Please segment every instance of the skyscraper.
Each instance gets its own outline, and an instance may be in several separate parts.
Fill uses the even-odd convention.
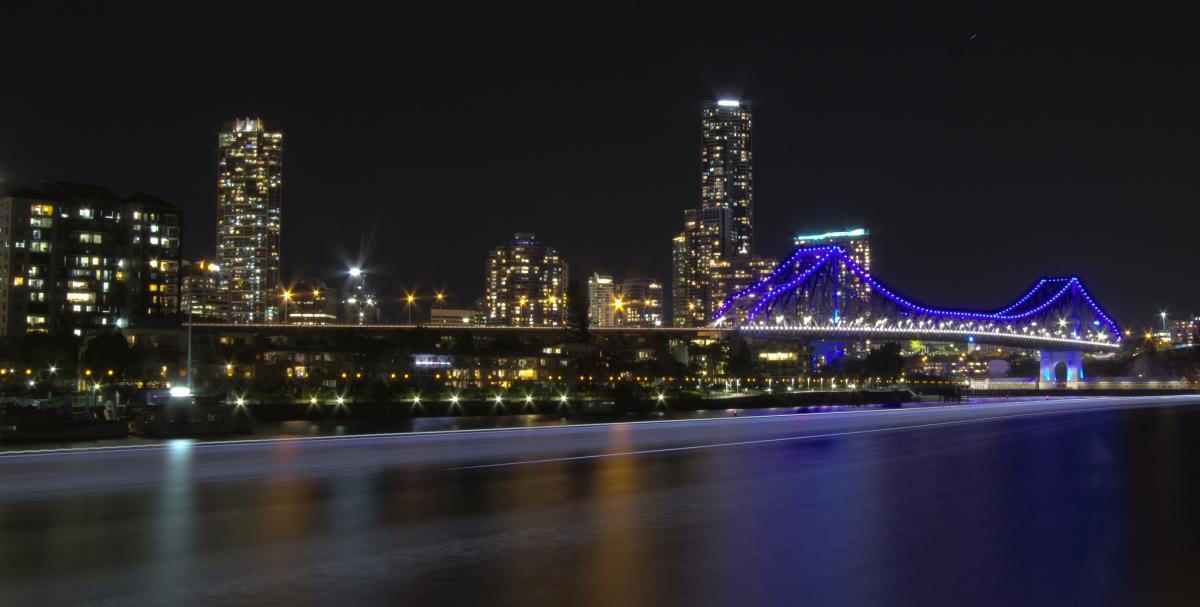
[[[705,102],[702,107],[701,194],[701,209],[723,209],[729,212],[728,222],[721,235],[721,255],[752,254],[753,208],[753,185],[751,140],[752,120],[749,106],[734,100],[720,100],[715,102]]]
[[[567,280],[567,266],[556,249],[541,244],[533,233],[516,233],[509,244],[496,247],[489,254],[486,270],[482,320],[484,324],[496,326],[560,326],[566,323],[567,309],[565,292]]]
[[[699,208],[686,210],[684,216],[684,231],[673,239],[672,322],[677,326],[702,326],[712,321],[722,293],[714,292],[713,272],[721,271],[722,260],[753,256],[753,187],[751,139],[752,124],[749,106],[733,99],[704,102],[701,113],[701,203]],[[739,267],[757,266],[770,261],[756,259],[754,263],[738,263]]]
[[[268,130],[260,118],[245,118],[226,123],[218,138],[218,225],[216,261],[227,276],[231,297],[230,321],[240,323],[274,322],[279,319],[282,291],[279,285],[283,133]]]

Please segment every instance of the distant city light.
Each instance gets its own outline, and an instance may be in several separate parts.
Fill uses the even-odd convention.
[[[351,267],[348,274],[352,277],[361,277],[363,270],[359,267]]]
[[[192,392],[190,388],[186,386],[177,386],[169,389],[169,393],[171,397],[175,397],[179,398],[184,397],[188,397],[192,395]]]
[[[734,100],[722,99],[717,102],[719,106],[726,107],[739,107],[741,102]]]

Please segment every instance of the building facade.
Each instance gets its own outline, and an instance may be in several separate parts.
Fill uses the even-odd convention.
[[[230,310],[230,292],[225,283],[225,279],[218,264],[202,260],[195,262],[183,261],[181,271],[181,312],[184,318],[197,322],[228,322]]]
[[[612,277],[593,274],[588,281],[588,301],[589,327],[609,327],[616,326],[615,316],[616,286]]]
[[[645,278],[624,279],[620,284],[617,296],[618,306],[614,306],[616,310],[615,319],[616,326],[646,328],[663,326],[663,287],[661,282],[653,279]]]
[[[768,277],[777,265],[775,260],[749,255],[739,255],[722,259],[713,263],[709,269],[709,290],[711,297],[712,313],[718,311],[723,304],[737,293],[754,285]],[[728,318],[725,322],[735,324],[745,322],[745,318]]]
[[[322,281],[316,279],[301,282],[285,291],[285,306],[287,323],[295,325],[324,325],[338,323],[336,294]]]
[[[1190,345],[1198,343],[1200,335],[1200,315],[1194,315],[1192,318],[1172,321],[1171,326],[1171,342],[1176,345]]]
[[[260,118],[248,118],[226,123],[218,136],[217,263],[227,275],[231,298],[230,321],[238,323],[278,322],[282,295],[279,282],[280,252],[283,136],[281,132],[268,130]]]
[[[729,212],[728,222],[721,237],[721,254],[725,256],[751,253],[753,249],[753,211],[752,126],[751,112],[748,105],[734,100],[706,101],[702,106],[701,209],[721,209]]]
[[[378,301],[373,291],[368,288],[365,272],[358,268],[354,268],[350,273],[342,289],[342,322],[349,324],[377,324],[380,320],[379,316]]]
[[[5,245],[0,255],[0,334],[17,335],[32,332],[81,335],[89,331],[162,318],[177,319],[180,309],[179,275],[183,213],[175,206],[143,193],[123,199],[100,187],[66,182],[47,182],[38,190],[23,187],[0,197],[0,237]]]
[[[482,323],[493,326],[561,326],[566,323],[567,311],[565,292],[568,275],[567,265],[555,248],[541,244],[533,233],[516,233],[510,243],[493,248],[488,257],[485,278],[485,291],[483,305]]]
[[[684,232],[676,237],[673,265],[673,321],[676,326],[702,326],[708,323],[713,304],[709,277],[712,267],[724,258],[722,242],[729,226],[729,210],[713,208],[709,209],[690,209],[685,211]]]
[[[441,308],[435,307],[430,310],[430,319],[429,324],[443,326],[469,326],[474,324],[476,313],[474,309],[452,308]]]
[[[864,228],[857,228],[840,231],[795,236],[793,240],[794,246],[817,246],[833,244],[840,245],[851,259],[868,273],[871,273],[872,261],[871,250],[868,230]],[[844,267],[839,277],[843,284],[848,285],[851,291],[864,298],[870,295],[871,289],[870,285]]]
[[[715,289],[713,273],[723,271],[722,260],[753,256],[753,206],[752,121],[749,105],[733,100],[704,102],[701,109],[701,198],[699,208],[686,210],[684,214],[684,231],[673,239],[672,322],[675,326],[703,326],[713,322],[713,315],[723,300],[721,291]]]

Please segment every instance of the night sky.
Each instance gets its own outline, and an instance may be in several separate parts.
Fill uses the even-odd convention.
[[[508,6],[479,12],[459,4],[446,13],[286,12],[227,11],[211,15],[179,13],[175,8],[121,15],[102,8],[38,15],[1,7],[0,188],[54,179],[100,184],[123,196],[142,189],[186,210],[185,253],[190,258],[210,257],[215,247],[216,133],[225,120],[258,115],[285,132],[283,276],[334,278],[363,254],[375,287],[385,296],[445,289],[453,306],[469,306],[482,290],[485,251],[519,231],[533,231],[560,250],[581,282],[591,272],[670,279],[670,238],[681,230],[683,210],[699,204],[700,102],[714,97],[737,97],[754,106],[756,252],[783,257],[794,233],[863,226],[872,230],[876,276],[919,301],[948,306],[995,307],[1013,298],[1039,276],[1078,273],[1122,324],[1149,325],[1164,306],[1174,315],[1200,311],[1194,252],[1199,215],[1196,38],[1187,20],[1126,14],[1101,17],[1002,14],[972,9],[929,15],[753,13],[738,17],[736,3],[714,12],[549,12]]]

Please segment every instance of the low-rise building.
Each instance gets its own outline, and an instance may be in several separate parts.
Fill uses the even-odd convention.
[[[444,308],[434,308],[430,310],[430,324],[435,325],[448,326],[446,325],[454,326],[471,325],[475,324],[476,311],[472,309]]]

